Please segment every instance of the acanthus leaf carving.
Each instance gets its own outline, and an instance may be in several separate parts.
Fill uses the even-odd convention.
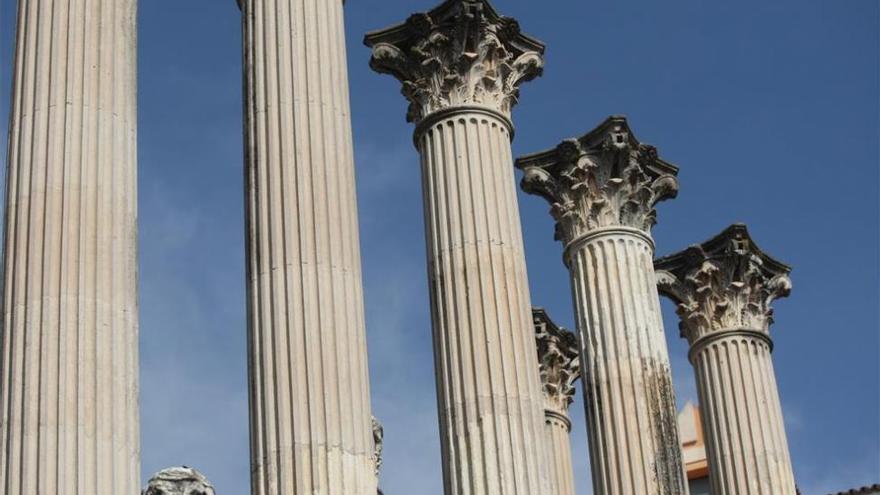
[[[789,295],[792,287],[789,276],[790,268],[764,254],[753,242],[745,226],[739,224],[730,227],[714,238],[700,245],[693,246],[682,252],[659,260],[655,263],[659,291],[676,303],[682,336],[693,342],[702,337],[713,332],[744,329],[768,333],[773,320],[772,301]]]
[[[580,375],[580,365],[579,350],[575,334],[554,324],[543,309],[535,308],[533,312],[533,316],[537,346],[540,375],[544,392],[545,400],[551,408],[558,412],[566,412],[573,401],[575,390],[575,383]]]
[[[404,24],[366,35],[365,43],[372,48],[371,67],[377,72],[391,74],[402,82],[402,94],[410,103],[407,118],[409,122],[419,122],[426,116],[436,111],[455,106],[476,105],[487,107],[508,116],[518,100],[520,84],[542,75],[544,45],[521,33],[518,23],[513,19],[499,15],[486,0],[449,0],[428,13],[414,14]]]
[[[527,193],[539,195],[550,203],[552,215],[556,221],[556,239],[567,244],[595,229],[616,226],[630,227],[649,233],[656,222],[655,206],[658,202],[675,197],[678,191],[677,168],[659,158],[656,148],[638,142],[632,134],[625,119],[621,117],[611,117],[593,131],[578,139],[567,139],[554,149],[519,159],[516,165],[524,171],[522,187]]]

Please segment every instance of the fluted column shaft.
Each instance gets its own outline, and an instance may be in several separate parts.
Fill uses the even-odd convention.
[[[789,267],[763,253],[754,243],[744,225],[736,224],[709,241],[656,261],[660,292],[676,302],[682,335],[690,342],[689,357],[694,367],[704,426],[710,483],[713,495],[794,495],[796,490],[777,385],[771,357],[772,345],[769,328],[773,321],[772,301],[790,294]]]
[[[581,363],[594,493],[598,495],[661,495],[688,493],[681,454],[672,379],[653,266],[654,245],[650,232],[656,220],[655,204],[677,194],[676,167],[660,159],[655,148],[637,141],[624,117],[610,117],[594,130],[577,139],[567,139],[555,148],[518,159],[517,166],[524,171],[523,187],[527,192],[541,196],[551,204],[551,213],[556,221],[556,238],[565,244],[563,259],[569,271],[580,340]]]
[[[594,490],[598,494],[652,494],[685,493],[675,413],[676,409],[667,347],[654,278],[652,241],[643,232],[624,228],[608,228],[596,231],[570,245],[567,251],[577,323],[581,332],[584,390]]]
[[[136,0],[19,0],[7,166],[0,369],[0,491],[6,495],[138,493],[139,488],[137,259],[136,252]]]
[[[772,346],[768,340],[752,332],[744,332],[735,329],[692,348],[691,359],[694,366],[706,437],[710,484],[713,494],[725,495],[756,494],[795,494],[796,490],[771,355]]]
[[[323,0],[243,0],[243,18],[246,137],[247,280],[249,307],[249,367],[251,434],[252,494],[257,495],[376,495],[360,259],[342,2]]]
[[[571,449],[571,421],[567,414],[563,414],[546,409],[545,414],[545,439],[551,484],[551,493],[557,495],[575,495],[574,476]]]
[[[421,154],[434,343],[446,489],[448,494],[543,494],[547,488],[543,443],[543,412],[531,318],[531,309],[517,201],[511,169],[510,133],[507,121],[492,114],[464,108],[438,117],[420,133],[417,142]]]

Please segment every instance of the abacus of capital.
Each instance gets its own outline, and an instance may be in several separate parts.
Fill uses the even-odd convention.
[[[598,495],[686,495],[668,354],[656,286],[678,304],[682,335],[689,340],[706,430],[712,490],[716,495],[766,493],[794,495],[795,488],[771,357],[772,299],[789,295],[789,268],[761,252],[740,224],[695,247],[654,262],[655,204],[677,195],[677,168],[658,157],[656,149],[638,141],[623,117],[612,117],[582,137],[519,160],[525,190],[548,199],[570,278],[578,335],[557,326],[541,308],[532,311],[511,149],[513,111],[522,84],[542,75],[545,47],[484,0],[447,0],[433,9],[364,38],[372,53],[370,67],[400,80],[421,163],[444,490],[447,495],[574,495],[569,408],[582,377],[594,491]],[[0,346],[0,491],[5,495],[100,495],[137,493],[140,482],[136,230],[136,0],[19,0],[7,168]],[[371,415],[342,0],[237,0],[242,15],[251,489],[253,495],[377,495],[385,429]],[[153,475],[143,495],[214,495],[212,483],[192,467],[175,467]]]

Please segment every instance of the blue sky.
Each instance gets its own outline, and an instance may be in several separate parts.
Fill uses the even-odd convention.
[[[591,129],[609,114],[626,114],[640,140],[658,146],[661,156],[681,167],[679,199],[661,205],[655,237],[661,255],[707,239],[734,221],[746,222],[765,251],[794,266],[792,298],[777,303],[774,357],[797,478],[805,495],[822,494],[880,480],[880,420],[878,214],[878,131],[878,58],[880,12],[877,0],[744,0],[737,2],[631,0],[627,2],[496,0],[497,9],[519,19],[525,31],[548,43],[546,76],[526,85],[514,117],[518,130],[513,152],[517,155],[544,149]],[[243,228],[240,17],[234,0],[141,0],[139,117],[142,416],[143,476],[170,465],[187,464],[202,469],[215,483],[220,495],[248,494],[248,467]],[[363,33],[401,20],[434,4],[423,0],[349,0],[346,10],[374,412],[386,423],[386,456],[382,484],[387,494],[438,494],[441,487],[418,163],[397,82],[368,70],[369,51],[360,44]],[[521,194],[520,199],[533,299],[566,327],[573,323],[569,286],[545,202]],[[0,0],[0,130],[6,135],[15,0]],[[671,306],[665,303],[667,331],[679,403],[696,398],[692,374]],[[579,494],[590,494],[583,411],[575,404],[573,445]]]

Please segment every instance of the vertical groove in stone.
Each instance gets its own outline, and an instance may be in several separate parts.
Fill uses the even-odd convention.
[[[543,400],[535,357],[536,353],[518,209],[511,170],[510,136],[504,122],[484,114],[461,111],[427,128],[417,139],[422,163],[429,276],[446,494],[478,494],[506,495],[547,493],[548,479],[545,470]]]
[[[574,300],[581,336],[583,374],[594,491],[599,494],[687,494],[680,454],[668,353],[659,310],[659,300],[653,280],[652,246],[640,236],[618,231],[594,235],[569,254]]]
[[[699,398],[704,410],[703,419],[707,436],[707,451],[710,468],[710,483],[713,494],[794,494],[795,489],[785,432],[781,417],[781,408],[776,387],[769,345],[765,340],[750,336],[734,334],[716,339],[700,348],[692,358],[696,374]]]
[[[245,136],[249,333],[249,368],[251,427],[252,490],[255,495],[322,494],[376,494],[362,287],[343,25],[342,3],[322,0],[248,0],[242,3],[246,132]]]
[[[549,464],[552,491],[552,495],[575,495],[573,467],[571,454],[570,423],[567,419],[563,420],[556,416],[547,414],[545,422],[545,429],[546,447]]]
[[[5,494],[64,493],[76,494],[137,493],[140,485],[138,414],[136,211],[136,0],[20,0],[9,137],[3,271],[3,324],[0,340],[0,487]]]

